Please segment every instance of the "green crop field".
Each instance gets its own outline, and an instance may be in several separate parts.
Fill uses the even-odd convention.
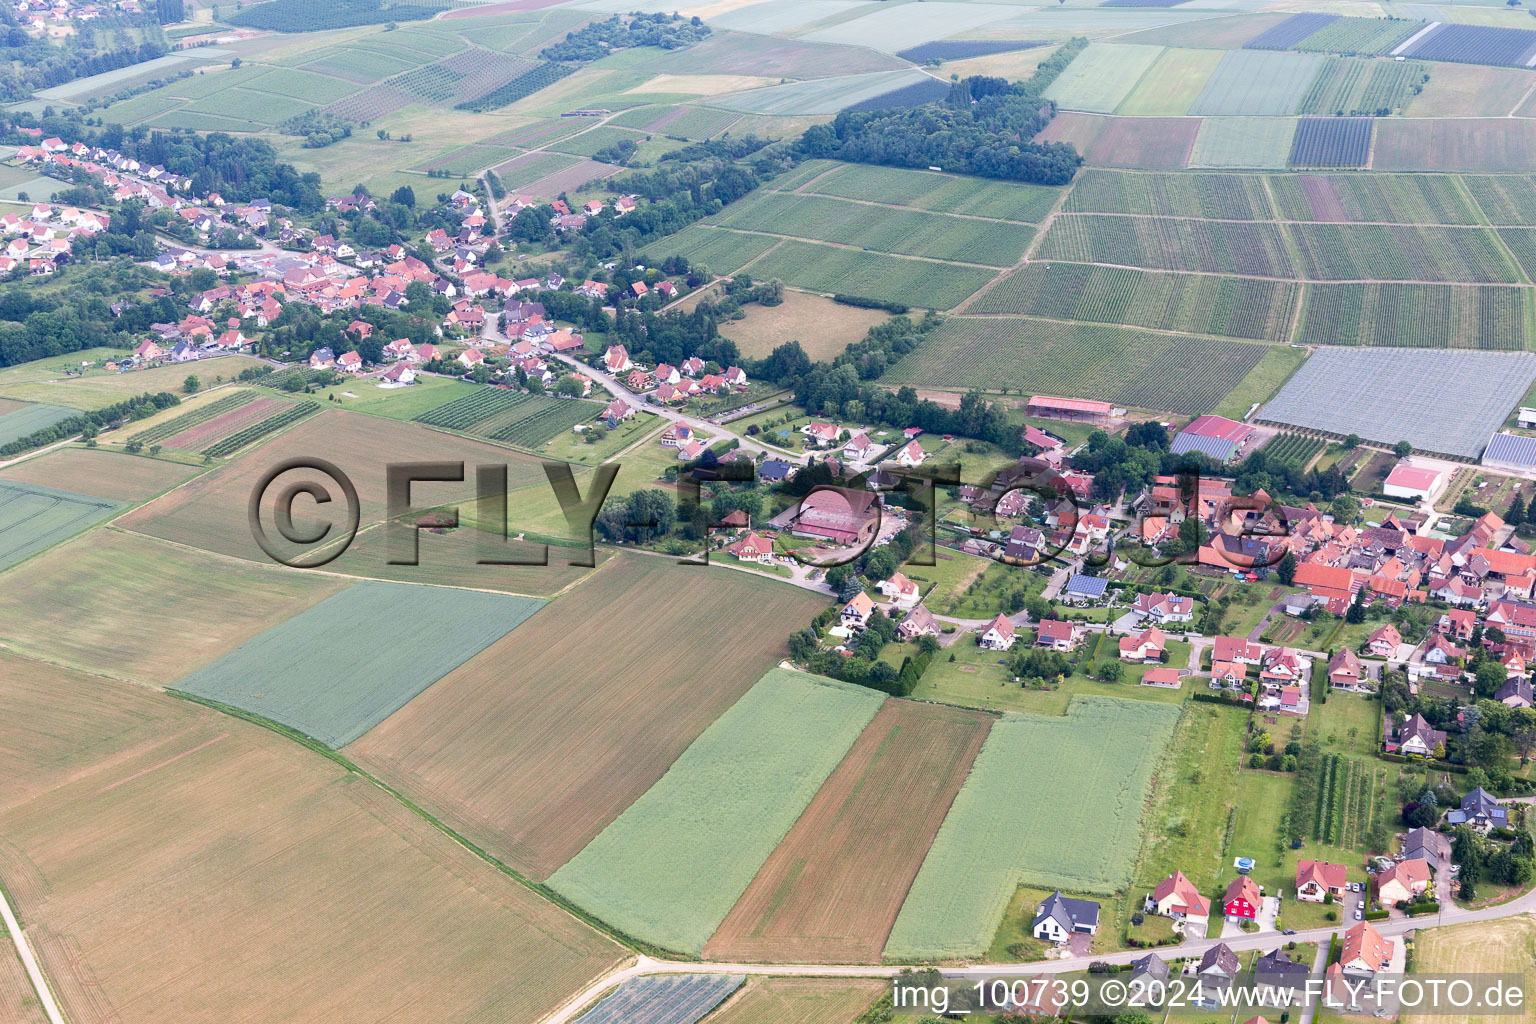
[[[1211,411],[1245,376],[1268,350],[1266,345],[1173,336],[1099,324],[1070,324],[1004,317],[960,317],[947,320],[925,343],[899,361],[881,378],[884,383],[955,389],[1013,390],[1095,399],[1190,415]]]
[[[1034,233],[1029,226],[993,222],[914,210],[892,210],[825,196],[762,192],[728,207],[714,222],[721,226],[822,241],[892,253],[1004,267],[1018,262]]]
[[[672,949],[697,954],[884,701],[883,695],[873,690],[775,668],[706,729],[659,781],[548,880],[554,890],[629,935]]]
[[[1155,269],[1281,277],[1295,277],[1284,239],[1274,223],[1214,221],[1087,214],[1058,215],[1034,255],[1035,259],[1109,264]]]
[[[1520,275],[1490,230],[1478,228],[1432,227],[1361,224],[1292,224],[1287,228],[1299,251],[1304,277],[1315,280],[1384,280],[1511,283],[1521,281]]]
[[[773,181],[771,187],[781,190],[801,189],[808,193],[912,207],[917,209],[1039,224],[1059,199],[1062,191],[1058,188],[880,166],[815,161],[798,173]]]
[[[1296,340],[1308,344],[1470,348],[1524,350],[1536,336],[1536,299],[1527,288],[1373,283],[1365,284],[1309,284]]]
[[[1236,174],[1138,173],[1099,169],[1086,169],[1079,174],[1063,206],[1065,212],[1144,214],[1230,220],[1252,220],[1271,219],[1275,216],[1265,193],[1265,184],[1261,176]]]
[[[277,69],[245,84],[244,88],[253,91],[302,101],[312,106],[326,105],[340,100],[360,90],[358,84],[342,81],[336,78],[301,70]]]
[[[1009,313],[1271,341],[1286,340],[1300,286],[1280,281],[1155,272],[1080,264],[1031,262],[981,294],[967,308],[967,313]]]
[[[73,493],[39,485],[0,481],[0,570],[5,569],[74,535],[107,518],[126,507],[123,503]]]
[[[1482,222],[1476,209],[1451,175],[1417,174],[1292,174],[1268,176],[1269,188],[1282,219],[1299,221],[1360,222],[1436,225],[1476,225]]]
[[[602,125],[550,145],[557,152],[586,157],[593,157],[598,151],[627,140],[639,144],[645,141],[646,135],[642,132],[606,125]]]
[[[1206,117],[1201,121],[1188,162],[1190,168],[1284,168],[1288,165],[1297,123],[1296,118],[1256,117]]]
[[[258,125],[274,125],[312,109],[316,105],[300,100],[274,96],[241,88],[231,88],[198,100],[184,109],[187,113],[211,115]]]
[[[1151,116],[1186,115],[1224,55],[1220,50],[1170,48],[1164,52],[1120,105],[1117,112],[1122,115]]]
[[[700,224],[694,224],[673,235],[655,241],[640,251],[640,255],[649,262],[658,262],[672,255],[683,256],[691,262],[704,264],[711,272],[721,275],[732,275],[776,245],[778,240],[766,236],[746,234],[716,229]]]
[[[1297,43],[1295,49],[1347,54],[1375,55],[1386,54],[1423,27],[1422,23],[1406,18],[1391,19],[1350,17],[1341,17]]]
[[[578,424],[595,418],[603,409],[599,404],[583,400],[561,399],[494,388],[482,388],[459,399],[437,406],[415,417],[417,421],[528,449],[536,449]]]
[[[1201,115],[1295,115],[1327,59],[1320,55],[1250,50],[1234,50],[1226,53],[1217,69],[1210,77],[1200,96],[1190,108],[1190,113]]]
[[[1141,841],[1141,819],[1152,775],[1181,712],[1177,706],[1110,698],[1074,697],[1064,718],[1008,713],[993,729],[940,830],[902,908],[884,952],[887,959],[958,959],[978,956],[986,950],[1010,897],[1020,883],[1107,895],[1127,886]]]
[[[425,57],[413,60],[402,55],[390,54],[364,48],[344,46],[306,54],[309,59],[300,66],[304,69],[341,78],[361,84],[374,84],[382,80],[428,62]]]
[[[784,240],[751,266],[751,274],[757,278],[778,278],[793,286],[821,292],[849,294],[941,310],[953,308],[993,278],[993,270],[789,240]],[[670,252],[663,246],[658,246],[659,251]],[[718,273],[722,269],[711,265]]]
[[[77,410],[46,404],[25,405],[8,412],[0,411],[0,446],[32,434],[70,417],[78,415]]]
[[[1462,175],[1460,179],[1472,196],[1486,219],[1490,224],[1517,226],[1536,225],[1536,176],[1522,175]]]
[[[1536,256],[1536,229],[1526,228],[1501,228],[1497,233],[1512,252],[1527,276],[1536,281]]]
[[[1112,43],[1092,43],[1046,89],[1045,96],[1065,109],[1110,113],[1118,107],[1163,52],[1159,47]]]
[[[267,631],[175,684],[175,689],[256,712],[339,749],[407,704],[411,699],[524,621],[546,602],[539,599],[455,589],[364,580]]]
[[[1382,115],[1401,112],[1413,97],[1413,87],[1421,85],[1428,72],[1428,65],[1417,61],[1387,62],[1348,57],[1330,57],[1302,100],[1298,112],[1302,114],[1325,115]]]

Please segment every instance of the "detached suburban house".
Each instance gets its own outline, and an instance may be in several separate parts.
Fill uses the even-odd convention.
[[[1179,871],[1175,871],[1160,882],[1146,901],[1146,910],[1177,920],[1192,916],[1198,920],[1208,917],[1210,910],[1210,900],[1201,894],[1191,881]]]
[[[1228,885],[1223,898],[1223,909],[1226,920],[1230,921],[1255,920],[1261,907],[1262,897],[1258,885],[1248,875],[1240,875]]]
[[[1123,637],[1119,639],[1119,658],[1125,661],[1147,663],[1161,661],[1166,645],[1166,639],[1161,630],[1154,626],[1147,629],[1138,635]]]
[[[978,642],[981,647],[996,651],[1005,651],[1010,649],[1016,639],[1016,633],[1013,625],[1005,615],[999,614],[989,625],[979,638]]]
[[[1483,834],[1493,828],[1504,828],[1508,826],[1508,809],[1500,805],[1494,796],[1480,786],[1462,798],[1460,809],[1450,811],[1445,818],[1452,825],[1467,824]]]
[[[1050,619],[1044,619],[1039,624],[1035,646],[1061,652],[1069,652],[1074,650],[1086,632],[1085,628],[1079,623]]]
[[[1429,864],[1423,859],[1408,859],[1396,863],[1376,876],[1378,898],[1384,905],[1409,901],[1429,888],[1432,878]]]
[[[1296,875],[1296,897],[1301,900],[1312,902],[1323,902],[1326,894],[1330,893],[1337,899],[1344,894],[1346,882],[1346,867],[1316,860],[1302,860],[1298,863]]]
[[[854,597],[844,608],[841,615],[842,624],[847,627],[861,630],[865,628],[871,615],[875,610],[874,604],[868,595],[861,592]]]
[[[1328,678],[1330,685],[1338,689],[1355,690],[1360,688],[1362,676],[1362,667],[1359,657],[1351,649],[1345,648],[1337,652],[1328,663]]]
[[[1380,935],[1370,922],[1362,921],[1346,931],[1339,964],[1345,974],[1370,975],[1386,968],[1391,961],[1393,953],[1393,943]]]
[[[1040,904],[1031,928],[1032,936],[1055,943],[1063,943],[1074,933],[1095,934],[1098,926],[1100,906],[1097,902],[1064,897],[1058,890]]]
[[[1161,623],[1188,622],[1193,619],[1194,600],[1190,597],[1169,593],[1164,594],[1138,594],[1134,601],[1132,610],[1139,617]]]
[[[1395,742],[1396,752],[1427,757],[1436,756],[1437,749],[1443,753],[1446,736],[1444,731],[1434,729],[1422,714],[1416,713],[1407,719],[1395,734]],[[1390,753],[1393,745],[1389,743],[1388,747]]]
[[[898,571],[888,579],[877,584],[876,589],[889,599],[898,607],[905,609],[915,605],[920,595],[920,589],[917,584],[910,580]]]

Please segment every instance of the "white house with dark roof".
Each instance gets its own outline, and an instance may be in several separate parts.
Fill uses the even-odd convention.
[[[1031,934],[1036,938],[1059,944],[1067,941],[1075,933],[1095,935],[1099,922],[1100,904],[1093,901],[1065,897],[1058,889],[1040,904],[1031,926]]]

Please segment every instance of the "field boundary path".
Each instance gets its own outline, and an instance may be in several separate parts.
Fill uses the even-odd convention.
[[[14,914],[5,891],[0,886],[0,915],[30,979],[37,996],[51,1024],[66,1024],[56,1003],[40,966],[35,958],[21,926]]]

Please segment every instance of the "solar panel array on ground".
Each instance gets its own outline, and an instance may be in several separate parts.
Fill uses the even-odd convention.
[[[1324,347],[1319,349],[1260,412],[1261,419],[1387,443],[1404,440],[1425,451],[1476,458],[1483,446],[1536,379],[1536,353],[1502,353],[1466,350],[1363,349]]]
[[[684,975],[631,978],[621,983],[615,991],[578,1019],[576,1024],[694,1024],[708,1014],[745,982],[745,975],[688,974]]]

